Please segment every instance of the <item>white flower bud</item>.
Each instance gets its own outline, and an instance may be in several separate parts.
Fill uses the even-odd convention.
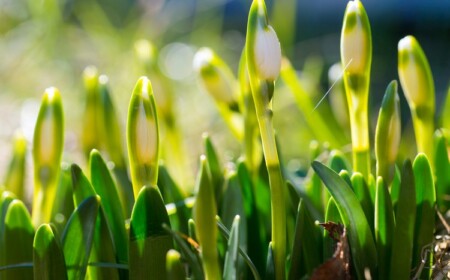
[[[207,91],[217,102],[227,104],[232,104],[236,102],[235,91],[236,93],[236,82],[231,71],[223,61],[209,48],[201,48],[196,53],[193,60],[193,67],[196,72],[200,74],[201,81]]]
[[[343,65],[347,66],[346,71],[349,73],[355,73],[357,74],[364,73],[370,64],[371,57],[370,28],[365,10],[359,1],[350,1],[348,4],[345,12],[344,21],[341,38],[341,57]]]
[[[406,98],[409,104],[414,107],[428,103],[434,104],[434,88],[433,81],[427,60],[417,40],[412,36],[406,36],[398,42],[398,53],[399,57],[398,66],[398,71],[401,84]]]
[[[269,24],[266,28],[258,27],[256,31],[255,46],[255,58],[256,70],[258,74],[260,79],[267,80],[275,80],[278,76],[280,71],[281,65],[281,50],[280,43],[276,34],[273,28]]]

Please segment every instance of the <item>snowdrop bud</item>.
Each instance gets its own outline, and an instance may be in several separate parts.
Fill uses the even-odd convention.
[[[34,160],[39,162],[39,165],[48,165],[52,166],[59,163],[61,156],[63,145],[63,114],[61,97],[57,88],[47,88],[44,94],[35,129],[33,148],[33,152]]]
[[[341,36],[341,56],[342,64],[347,67],[345,72],[352,74],[362,74],[369,70],[371,62],[372,50],[370,24],[366,12],[360,1],[356,0],[349,2],[345,11],[344,20]]]
[[[398,42],[398,72],[401,84],[406,98],[411,108],[415,108],[419,106],[425,106],[423,105],[434,107],[434,86],[432,74],[426,57],[422,49],[416,39],[412,36],[406,36]]]
[[[157,181],[159,149],[159,132],[156,109],[152,87],[150,81],[145,77],[141,77],[138,81],[133,92],[130,102],[128,115],[127,136],[127,140],[130,163],[130,171],[135,195],[137,196],[141,187],[145,185],[150,186],[156,186]]]
[[[237,83],[231,71],[222,59],[215,54],[210,48],[201,48],[196,53],[193,60],[193,68],[199,75],[201,81],[207,92],[219,103],[223,103],[229,105],[237,102],[235,96]]]
[[[255,49],[254,51],[255,57],[256,70],[258,74],[260,79],[265,80],[269,80],[274,81],[278,76],[280,71],[281,65],[281,50],[280,43],[276,34],[275,30],[269,24],[265,27],[258,26],[256,30]]]

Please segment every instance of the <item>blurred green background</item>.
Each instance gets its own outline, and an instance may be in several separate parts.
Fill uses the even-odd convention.
[[[12,152],[11,136],[19,129],[31,140],[41,96],[45,88],[52,86],[59,88],[63,96],[66,120],[65,161],[85,164],[80,154],[79,138],[85,98],[81,74],[86,66],[93,65],[109,77],[112,94],[125,131],[125,118],[132,89],[140,76],[147,74],[152,81],[152,73],[139,62],[135,53],[135,42],[142,38],[152,42],[156,48],[151,64],[165,76],[164,85],[153,85],[158,104],[163,103],[169,91],[174,95],[174,110],[188,157],[186,168],[197,170],[198,156],[202,151],[201,134],[207,131],[219,149],[223,160],[234,159],[240,155],[239,145],[220,118],[212,100],[199,85],[192,67],[192,59],[197,49],[204,46],[214,49],[230,66],[236,72],[245,37],[247,16],[251,1],[247,0],[7,0],[0,0],[0,178],[4,175],[5,166]],[[426,1],[414,0],[378,1],[363,1],[371,23],[373,40],[373,53],[370,118],[375,121],[382,96],[387,85],[393,79],[397,79],[397,41],[409,33],[417,37],[428,57],[435,81],[438,111],[443,103],[450,78],[450,1],[434,0]],[[329,87],[328,68],[340,59],[339,42],[342,19],[347,1],[325,0],[310,1],[275,0],[267,2],[272,24],[279,36],[284,54],[292,61],[309,93],[318,101]],[[274,104],[276,128],[284,161],[295,170],[308,164],[308,146],[313,137],[304,127],[303,121],[291,93],[279,82]],[[406,134],[410,129],[409,112],[402,95],[402,113]]]

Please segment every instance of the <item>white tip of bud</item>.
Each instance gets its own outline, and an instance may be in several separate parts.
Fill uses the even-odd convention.
[[[210,65],[212,60],[213,60],[214,54],[211,49],[205,47],[198,50],[193,59],[193,67],[195,71],[200,72],[202,68],[206,67]]]
[[[280,43],[276,34],[276,33],[270,25],[265,28],[258,28],[256,32],[255,49],[255,57],[256,69],[260,79],[269,80],[275,80],[278,76],[280,71],[281,65],[281,50]]]
[[[399,41],[398,46],[398,50],[412,50],[413,48],[414,41],[414,37],[410,36],[406,36]]]

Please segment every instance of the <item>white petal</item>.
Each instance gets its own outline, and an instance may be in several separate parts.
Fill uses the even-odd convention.
[[[275,80],[278,76],[280,71],[281,65],[281,49],[279,41],[277,37],[276,33],[273,28],[269,25],[266,29],[258,28],[256,33],[255,50],[255,57],[256,69],[260,78],[268,80]]]

